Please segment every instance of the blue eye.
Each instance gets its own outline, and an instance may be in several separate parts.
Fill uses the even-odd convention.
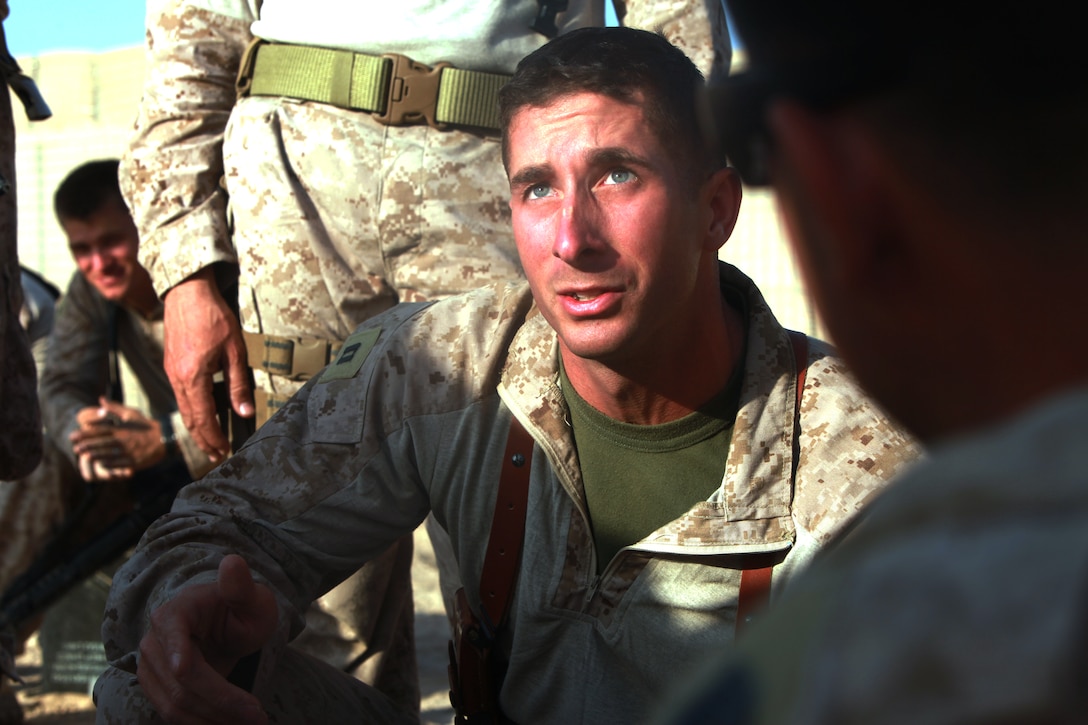
[[[528,195],[532,198],[544,198],[551,195],[552,190],[550,186],[546,184],[538,184],[529,188]]]
[[[633,172],[625,169],[617,169],[608,173],[604,183],[609,184],[621,184],[629,182],[634,178]]]

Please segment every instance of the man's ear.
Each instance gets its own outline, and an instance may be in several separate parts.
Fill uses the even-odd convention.
[[[708,238],[715,245],[715,249],[720,249],[730,237],[738,217],[742,195],[741,181],[736,171],[731,168],[722,168],[715,172],[706,183],[704,189],[708,199],[711,216],[708,231]]]
[[[783,206],[802,218],[791,221],[804,227],[792,231],[806,239],[794,241],[800,255],[819,255],[806,263],[820,265],[830,277],[827,281],[857,289],[873,285],[883,286],[895,283],[895,278],[909,270],[903,235],[912,222],[903,218],[901,200],[897,198],[892,168],[869,129],[861,123],[842,114],[823,115],[814,113],[796,103],[783,101],[772,106],[769,121],[775,140],[774,171]]]

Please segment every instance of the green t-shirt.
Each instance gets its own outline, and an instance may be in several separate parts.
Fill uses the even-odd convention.
[[[560,381],[570,412],[597,554],[597,570],[600,574],[619,550],[640,540],[650,533],[687,512],[695,503],[706,500],[721,484],[739,400],[742,372],[740,365],[724,389],[701,409],[677,420],[658,425],[641,425],[619,422],[594,409],[574,389],[561,366]]]

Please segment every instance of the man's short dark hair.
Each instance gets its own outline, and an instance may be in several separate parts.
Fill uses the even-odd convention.
[[[85,221],[111,201],[125,206],[118,179],[119,159],[104,159],[88,162],[72,170],[59,185],[54,195],[54,210],[58,221],[73,220]]]
[[[525,107],[544,107],[563,97],[584,92],[600,94],[625,103],[635,103],[639,96],[649,122],[661,140],[677,151],[695,172],[709,172],[718,166],[716,155],[708,149],[701,119],[703,76],[688,57],[659,34],[626,27],[587,27],[570,32],[551,41],[524,58],[518,65],[513,78],[500,91],[500,123],[503,130],[503,159],[508,162],[508,131],[513,116]]]

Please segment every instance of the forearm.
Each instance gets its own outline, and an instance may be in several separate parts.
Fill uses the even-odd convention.
[[[280,647],[301,630],[301,612],[315,599],[421,522],[428,508],[427,495],[411,479],[401,456],[397,458],[398,479],[368,474],[369,463],[377,452],[385,472],[395,469],[382,452],[363,451],[361,444],[313,442],[304,431],[303,410],[294,425],[285,426],[277,420],[261,431],[241,451],[205,477],[182,489],[170,513],[150,526],[134,555],[114,578],[109,609],[117,614],[106,619],[103,632],[111,660],[133,651],[143,635],[148,615],[192,582],[211,582],[224,555],[235,553],[246,559],[256,580],[268,586],[276,598],[281,623],[276,635],[261,655],[274,662]],[[266,662],[262,661],[257,683],[258,691],[266,674]],[[367,495],[359,495],[359,485],[367,486]]]
[[[181,0],[160,0],[148,4],[149,44],[147,55],[148,71],[134,139],[122,162],[120,177],[123,191],[141,234],[141,262],[148,269],[160,294],[199,270],[219,262],[236,263],[227,225],[226,195],[219,183],[223,174],[222,140],[235,99],[235,80],[241,57],[251,38],[248,28],[255,16],[247,2],[198,3]]]

